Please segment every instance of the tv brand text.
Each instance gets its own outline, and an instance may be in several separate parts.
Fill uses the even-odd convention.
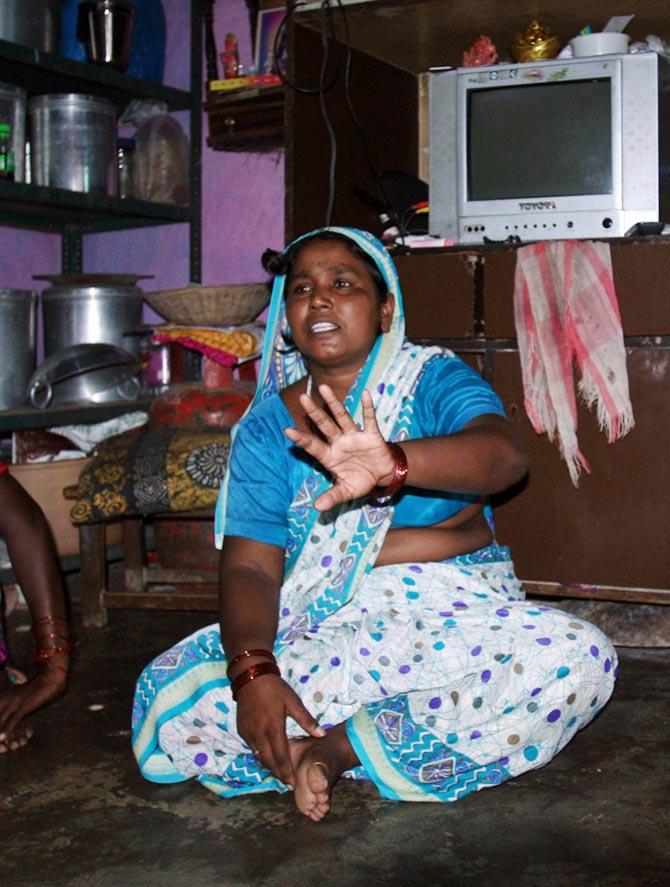
[[[538,201],[536,202],[520,202],[518,205],[521,210],[538,210],[557,209],[555,201]]]

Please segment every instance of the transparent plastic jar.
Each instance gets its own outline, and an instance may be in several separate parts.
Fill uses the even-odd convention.
[[[13,181],[15,176],[15,161],[14,152],[12,144],[12,129],[10,123],[0,123],[0,179],[9,180]]]

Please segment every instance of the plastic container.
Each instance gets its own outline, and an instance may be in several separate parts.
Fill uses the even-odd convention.
[[[569,41],[575,57],[583,57],[623,53],[627,52],[630,39],[628,34],[616,32],[598,32],[589,34],[579,35]]]
[[[5,409],[24,404],[26,400],[26,387],[35,368],[36,309],[37,297],[34,291],[3,288],[0,292],[0,353],[2,357],[0,364],[0,409]]]
[[[0,179],[14,181],[14,171],[15,167],[14,152],[12,145],[12,132],[10,123],[0,122]]]
[[[0,123],[8,123],[11,127],[12,138],[11,143],[14,154],[15,167],[14,172],[14,180],[18,182],[24,182],[25,132],[27,95],[25,90],[10,84],[0,83]]]
[[[29,112],[31,131],[31,179],[34,184],[71,190],[115,195],[117,191],[116,126],[116,108],[112,102],[99,97],[77,94],[55,94],[39,96],[29,101]]]
[[[117,176],[118,196],[121,198],[130,198],[134,196],[132,179],[133,171],[133,161],[135,149],[135,140],[131,138],[119,138],[117,141]]]

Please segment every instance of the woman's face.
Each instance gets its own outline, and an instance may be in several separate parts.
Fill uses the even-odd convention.
[[[343,243],[330,240],[315,240],[307,243],[296,255],[293,261],[291,274],[286,284],[286,314],[293,340],[301,353],[310,364],[355,372],[363,365],[379,332],[386,332],[390,327],[394,304],[393,296],[389,294],[385,302],[381,304],[375,283],[365,263],[350,253]]]

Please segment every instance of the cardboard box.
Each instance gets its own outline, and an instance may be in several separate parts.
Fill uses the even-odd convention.
[[[45,515],[53,533],[58,555],[62,557],[79,554],[79,532],[77,527],[71,523],[70,514],[74,501],[66,500],[63,494],[65,487],[77,484],[81,471],[92,459],[89,457],[48,462],[9,465],[10,473],[26,490],[41,507]],[[107,528],[107,546],[118,544],[121,537],[120,523]]]

